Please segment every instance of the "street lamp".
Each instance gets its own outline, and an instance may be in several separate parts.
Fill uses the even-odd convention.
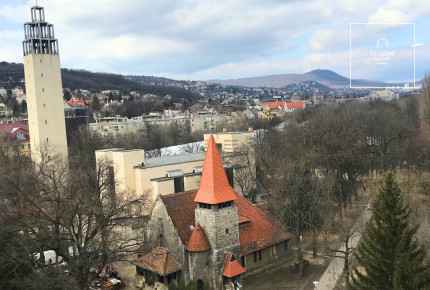
[[[319,282],[318,281],[314,281],[313,283],[315,287],[315,290],[317,289],[317,286]]]

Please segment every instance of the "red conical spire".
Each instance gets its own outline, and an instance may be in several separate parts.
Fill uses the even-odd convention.
[[[235,200],[236,198],[234,191],[230,186],[216,144],[213,136],[210,136],[200,184],[194,201],[197,202],[211,204],[217,204],[229,201]]]

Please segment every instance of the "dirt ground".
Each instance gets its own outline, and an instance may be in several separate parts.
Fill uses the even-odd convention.
[[[275,268],[249,278],[244,281],[244,289],[257,290],[275,289],[279,290],[284,289],[311,290],[315,289],[312,282],[318,279],[324,272],[330,261],[330,259],[319,258],[313,259],[311,255],[305,254],[304,256],[310,263],[309,267],[307,267],[304,275],[299,275],[291,272],[291,267],[295,264],[296,260],[281,265]]]
[[[137,289],[134,284],[134,282],[136,270],[135,266],[133,265],[128,261],[122,261],[124,262],[119,262],[113,263],[113,267],[114,265],[118,270],[121,276],[124,278],[125,282],[125,287],[121,289],[127,290],[131,290],[131,289],[135,290]]]

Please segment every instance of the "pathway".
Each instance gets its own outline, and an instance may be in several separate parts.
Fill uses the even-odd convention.
[[[320,290],[332,290],[335,286],[339,278],[343,272],[344,263],[344,259],[340,258],[333,258],[329,266],[321,277],[317,289]],[[359,221],[353,226],[358,229],[362,227],[363,229],[367,222],[371,219],[372,215],[372,211],[365,208]],[[350,240],[350,247],[356,247],[361,237],[361,232],[357,232]],[[339,249],[345,251],[345,247],[343,244]]]

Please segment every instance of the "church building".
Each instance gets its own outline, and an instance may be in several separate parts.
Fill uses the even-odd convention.
[[[289,241],[292,236],[280,222],[273,219],[263,207],[251,203],[231,188],[213,135],[209,139],[201,178],[198,190],[194,190],[166,195],[158,195],[154,204],[145,232],[145,241],[140,255],[133,263],[136,267],[136,272],[145,278],[145,284],[151,284],[157,282],[168,284],[188,283],[192,280],[197,283],[198,289],[225,289],[226,285],[240,281],[243,275],[274,263],[278,263],[284,258],[290,256]]]

